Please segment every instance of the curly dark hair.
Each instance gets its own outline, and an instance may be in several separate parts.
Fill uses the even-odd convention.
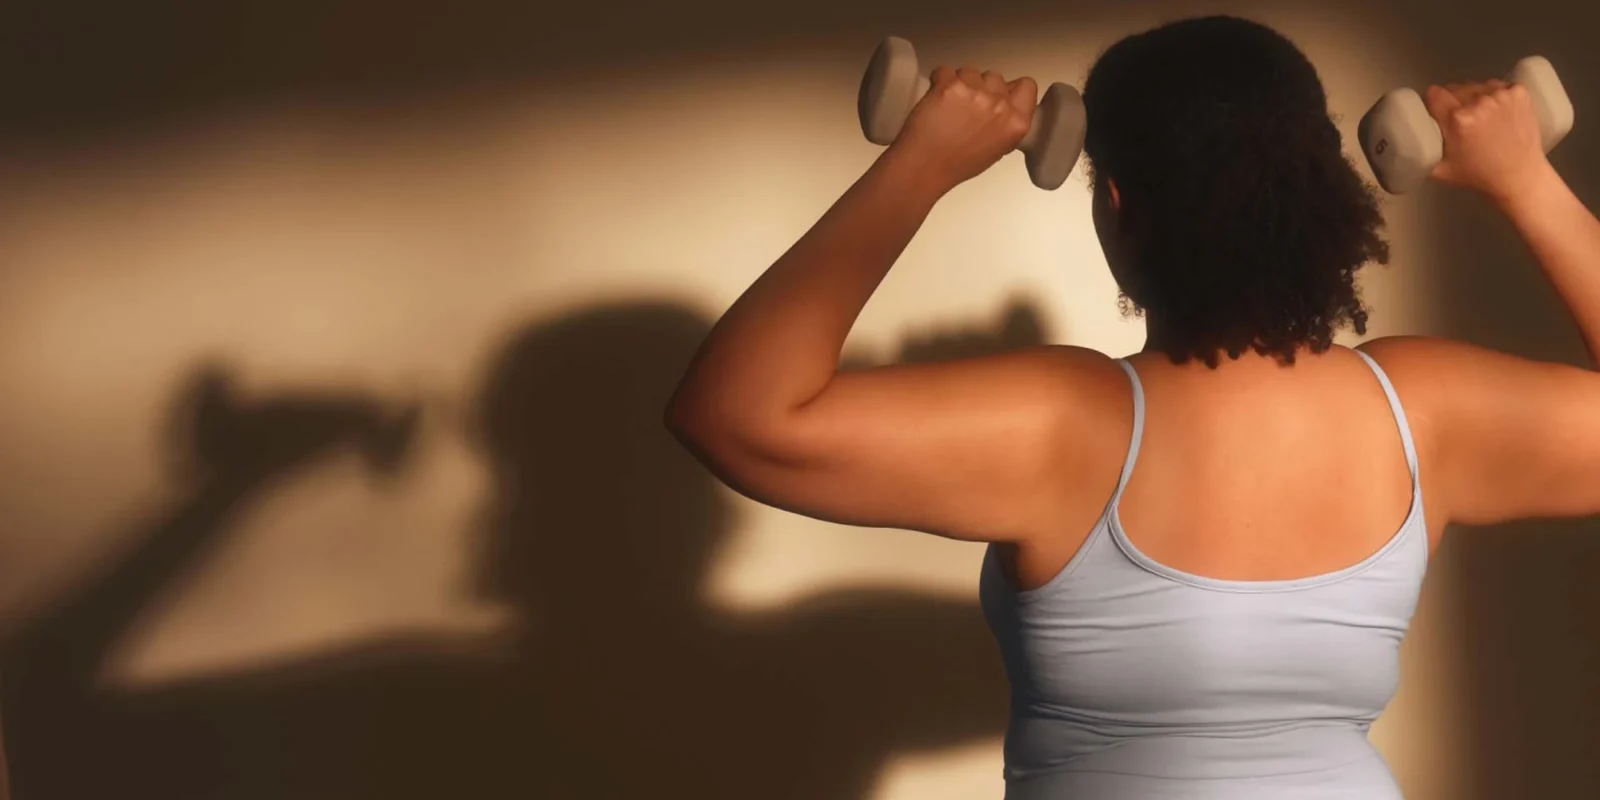
[[[1355,282],[1356,272],[1368,262],[1389,263],[1377,194],[1344,156],[1339,132],[1328,111],[1324,89],[1313,65],[1291,41],[1265,25],[1225,15],[1179,20],[1120,40],[1099,56],[1083,86],[1088,125],[1085,147],[1096,192],[1108,177],[1119,193],[1118,231],[1131,244],[1118,275],[1125,313],[1147,314],[1163,326],[1159,347],[1178,364],[1197,358],[1216,368],[1220,351],[1237,360],[1248,348],[1291,365],[1297,350],[1327,351],[1337,330],[1347,326],[1365,334],[1367,314]]]

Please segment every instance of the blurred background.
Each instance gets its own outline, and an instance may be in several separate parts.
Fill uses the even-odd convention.
[[[1577,129],[1551,157],[1582,198],[1600,198],[1600,157],[1585,111],[1600,106],[1595,4],[1552,0],[1354,0],[1344,3],[1019,0],[993,7],[949,0],[780,3],[686,0],[545,6],[507,2],[11,0],[0,9],[0,714],[15,797],[324,798],[670,797],[889,800],[998,797],[1005,683],[974,601],[980,547],[901,532],[846,529],[755,506],[716,484],[660,428],[660,406],[708,325],[874,158],[853,111],[860,70],[884,34],[910,37],[927,64],[966,62],[1078,85],[1098,52],[1120,37],[1178,16],[1223,12],[1256,17],[1291,36],[1318,65],[1353,158],[1358,117],[1390,87],[1503,75],[1523,55],[1549,56],[1578,108]],[[1436,557],[1404,656],[1402,690],[1372,733],[1411,799],[1600,796],[1599,532],[1586,520],[1454,531]],[[1141,323],[1123,319],[1093,233],[1082,171],[1054,194],[1034,189],[1015,155],[944,201],[863,315],[846,355],[854,364],[943,357],[1048,340],[1128,354],[1142,346]],[[1386,203],[1394,263],[1364,275],[1374,336],[1408,332],[1456,336],[1541,359],[1581,359],[1577,333],[1508,226],[1477,200],[1433,187]]]

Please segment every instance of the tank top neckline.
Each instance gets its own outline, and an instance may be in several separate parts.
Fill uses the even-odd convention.
[[[1226,579],[1196,574],[1164,564],[1140,550],[1132,541],[1121,521],[1120,506],[1124,491],[1136,465],[1144,430],[1145,400],[1142,382],[1128,358],[1116,359],[1129,377],[1133,394],[1134,418],[1128,451],[1115,491],[1094,535],[1099,535],[1102,527],[1126,557],[1141,569],[1176,582],[1202,589],[1231,592],[1260,593],[1304,590],[1332,584],[1355,576],[1373,567],[1404,542],[1413,531],[1422,527],[1423,510],[1414,441],[1396,392],[1386,374],[1373,358],[1358,350],[1353,350],[1371,369],[1383,390],[1399,432],[1412,484],[1411,499],[1405,519],[1380,548],[1357,562],[1331,571],[1288,579],[1250,580]],[[1090,543],[1086,540],[1082,548],[1087,550]]]

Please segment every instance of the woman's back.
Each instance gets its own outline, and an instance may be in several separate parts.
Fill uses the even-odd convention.
[[[839,355],[854,320],[939,198],[1017,146],[1031,124],[1037,85],[971,69],[939,69],[893,146],[717,323],[668,410],[668,425],[735,489],[770,505],[857,527],[897,527],[990,545],[981,576],[984,602],[1011,676],[1013,723],[1006,750],[1011,798],[1394,798],[1398,791],[1364,734],[1395,689],[1398,653],[1432,547],[1446,524],[1600,514],[1600,373],[1437,339],[1393,337],[1367,341],[1357,353],[1331,345],[1338,330],[1367,331],[1355,273],[1388,257],[1377,199],[1346,158],[1316,70],[1287,38],[1250,21],[1212,17],[1174,23],[1121,40],[1098,58],[1084,88],[1095,231],[1126,306],[1145,314],[1145,350],[1125,362],[1079,346],[1039,347],[942,363],[840,372]],[[1575,316],[1592,355],[1600,353],[1600,224],[1547,162],[1528,91],[1490,82],[1428,89],[1427,105],[1445,140],[1437,178],[1479,190],[1505,212]]]
[[[1144,408],[1140,455],[1124,489],[1119,512],[1131,542],[1153,559],[1186,572],[1228,580],[1282,580],[1320,574],[1353,564],[1382,547],[1405,520],[1411,507],[1412,480],[1392,405],[1374,372],[1356,351],[1337,347],[1325,354],[1302,356],[1293,367],[1283,367],[1266,358],[1247,358],[1210,369],[1200,364],[1174,365],[1158,354],[1132,357],[1127,362],[1137,370]],[[1038,562],[1018,564],[1020,586],[1045,581],[1076,550],[1114,489],[1133,431],[1133,387],[1120,371],[1103,368],[1101,380],[1123,389],[1107,397],[1102,424],[1117,432],[1095,440],[1098,446],[1077,472],[1071,515],[1061,520],[1059,539],[1048,551],[1034,547]],[[1075,436],[1061,445],[1082,451],[1085,438]],[[1434,543],[1443,526],[1429,530]]]
[[[1016,549],[992,545],[982,573],[981,596],[1012,682],[1011,724],[1006,743],[1009,797],[1188,797],[1267,798],[1302,791],[1309,781],[1334,796],[1399,797],[1388,770],[1366,739],[1366,730],[1392,697],[1398,680],[1398,649],[1415,607],[1430,548],[1410,430],[1380,368],[1341,348],[1288,370],[1238,361],[1219,371],[1182,370],[1164,362],[1122,363],[1130,383],[1129,444],[1118,463],[1101,465],[1118,477],[1104,508],[1084,533],[1066,564],[1040,585],[1016,585]]]

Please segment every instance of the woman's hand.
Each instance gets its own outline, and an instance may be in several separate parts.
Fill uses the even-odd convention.
[[[1426,100],[1430,114],[1437,120],[1444,138],[1444,157],[1431,176],[1446,183],[1480,191],[1496,202],[1506,202],[1545,173],[1549,167],[1542,145],[1538,122],[1527,88],[1495,80],[1485,82],[1429,87]]]
[[[1038,90],[1035,80],[1023,78],[1008,82],[999,73],[964,67],[958,70],[941,66],[931,75],[931,88],[913,109],[890,151],[910,160],[947,190],[981,173],[1018,146],[1032,125]]]

